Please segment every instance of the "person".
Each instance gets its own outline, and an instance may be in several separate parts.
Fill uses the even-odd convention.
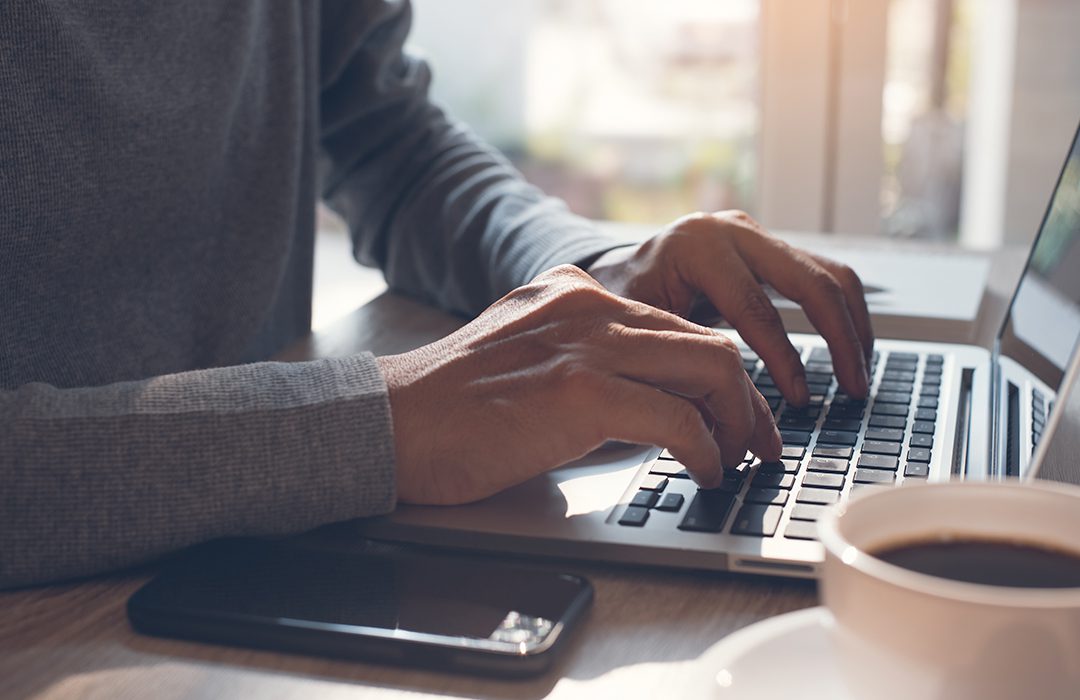
[[[611,238],[524,182],[505,160],[428,100],[429,67],[403,50],[412,12],[404,0],[148,3],[8,0],[0,24],[0,400],[0,586],[11,587],[82,576],[134,564],[209,538],[296,532],[329,522],[389,512],[397,502],[453,504],[479,499],[587,453],[609,439],[662,445],[684,462],[700,485],[711,486],[750,449],[767,460],[782,449],[770,410],[746,376],[733,343],[684,317],[702,293],[761,355],[785,397],[797,405],[809,399],[802,366],[761,286],[764,281],[800,304],[830,345],[842,389],[862,397],[873,337],[859,279],[849,268],[781,243],[741,212],[689,215],[635,246]],[[377,358],[368,354],[290,364],[266,360],[309,330],[315,207],[320,196],[346,219],[359,261],[382,268],[390,288],[476,318],[455,334],[413,352]]]

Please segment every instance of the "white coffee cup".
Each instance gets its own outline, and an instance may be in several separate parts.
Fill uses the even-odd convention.
[[[947,698],[951,700],[1011,698],[1080,698],[1080,588],[1018,588],[976,584],[932,576],[896,566],[867,553],[893,546],[944,537],[1033,543],[1080,554],[1080,488],[1061,484],[979,483],[927,484],[874,491],[828,512],[818,526],[826,556],[821,579],[821,596],[831,615],[830,636],[846,681],[857,698]]]

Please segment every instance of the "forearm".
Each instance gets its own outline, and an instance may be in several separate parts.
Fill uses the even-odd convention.
[[[300,531],[329,522],[390,511],[395,503],[392,433],[385,385],[371,355],[294,364],[266,363],[192,372],[90,389],[61,390],[42,384],[30,384],[0,395],[0,587],[18,586],[95,573],[144,561],[181,547],[219,536],[280,534]]]
[[[570,211],[525,182],[504,158],[427,100],[430,71],[425,63],[401,51],[411,21],[407,3],[351,3],[324,26],[323,46],[333,47],[323,65],[322,123],[324,156],[321,173],[325,197],[349,224],[361,262],[382,267],[392,288],[424,298],[450,310],[472,314],[543,271],[562,263],[583,263],[621,243]]]

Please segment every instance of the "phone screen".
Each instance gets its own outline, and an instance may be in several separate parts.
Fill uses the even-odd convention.
[[[169,610],[171,615],[256,620],[266,623],[298,621],[493,642],[497,644],[532,645],[540,643],[577,603],[588,584],[575,576],[490,564],[472,559],[446,556],[381,555],[319,550],[257,540],[231,540],[204,545],[179,560],[140,594],[139,604],[154,610]]]

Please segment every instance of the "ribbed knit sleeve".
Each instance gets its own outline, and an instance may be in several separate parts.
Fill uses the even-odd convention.
[[[0,392],[0,572],[0,588],[85,575],[141,562],[178,548],[219,536],[281,534],[303,530],[323,523],[388,512],[396,503],[392,430],[386,388],[372,355],[289,364],[262,363],[181,373],[93,388],[59,389],[41,383]]]
[[[409,3],[380,0],[328,0],[323,3],[320,61],[321,86],[322,188],[329,202],[349,223],[359,261],[383,268],[389,286],[454,311],[473,315],[510,290],[525,283],[544,270],[562,263],[582,264],[621,243],[568,211],[562,202],[547,197],[522,179],[506,160],[427,99],[431,73],[425,62],[402,52],[412,17]]]

